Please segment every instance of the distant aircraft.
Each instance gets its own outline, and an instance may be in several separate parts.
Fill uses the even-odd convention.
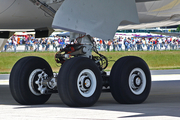
[[[30,31],[34,30],[36,33],[36,38],[43,37],[47,37],[52,33],[54,29],[62,29],[70,32],[70,41],[75,43],[69,45],[57,53],[55,57],[56,62],[62,64],[58,75],[53,74],[51,67],[44,59],[37,57],[26,57],[19,60],[12,69],[10,76],[10,89],[13,96],[16,101],[21,104],[42,104],[46,102],[53,93],[59,93],[60,97],[65,104],[69,106],[74,106],[78,107],[91,106],[96,103],[101,93],[102,87],[110,87],[110,90],[115,100],[120,103],[131,104],[141,103],[145,101],[149,94],[151,86],[151,77],[149,69],[146,63],[141,58],[133,56],[128,56],[121,58],[115,62],[109,76],[104,70],[108,64],[107,58],[98,52],[96,48],[92,37],[96,37],[108,40],[108,39],[112,39],[117,29],[134,29],[165,26],[178,25],[180,18],[180,0],[0,0],[0,29],[1,47],[8,38],[17,30],[24,31]],[[91,53],[92,49],[99,56],[93,56]]]

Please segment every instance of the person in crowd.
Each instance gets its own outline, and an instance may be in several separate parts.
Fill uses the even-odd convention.
[[[174,43],[175,45],[175,40],[172,40],[171,46],[171,50],[174,50],[174,45],[175,47]]]
[[[52,42],[53,47],[53,51],[55,48],[55,38]]]
[[[113,45],[113,51],[116,51],[117,47],[117,40],[115,39],[114,38],[112,43]]]
[[[136,40],[134,38],[132,41],[132,49],[131,47],[132,51],[134,51],[136,50]]]
[[[63,40],[60,39],[59,45],[60,49],[63,49],[64,44]]]
[[[153,49],[153,40],[154,39],[150,38],[150,45],[149,43],[150,47],[151,52]]]
[[[9,44],[9,48],[12,49],[12,44],[13,46],[12,39],[11,37],[10,39],[8,39]]]
[[[127,51],[127,45],[126,44],[127,40],[125,36],[124,41],[125,42],[123,42],[125,47],[125,51]]]
[[[140,45],[139,43],[140,47],[140,50],[144,51],[143,50],[143,41],[140,37]]]
[[[39,51],[39,40],[37,39],[34,40],[35,50],[33,51]]]
[[[49,37],[46,42],[46,51],[49,51],[49,48],[51,43]]]
[[[147,48],[148,50],[148,46],[150,49],[149,44],[149,39],[147,38],[145,38],[145,45]]]
[[[160,46],[159,42],[159,38],[157,38],[156,41],[156,49],[159,50]]]
[[[25,51],[28,51],[29,44],[29,40],[27,39],[26,38],[25,45]]]
[[[175,48],[177,51],[178,47],[178,40],[175,40]]]
[[[12,38],[13,48],[14,48],[14,52],[16,52],[17,42],[18,41],[14,38]]]
[[[130,50],[133,51],[133,42],[134,38],[132,36],[129,40]]]
[[[23,41],[22,37],[21,39],[20,37],[20,45],[22,45]]]
[[[120,36],[117,42],[118,46],[118,51],[122,51],[122,38]]]
[[[57,53],[57,49],[59,46],[58,40],[55,40],[54,45],[55,43],[55,49]]]
[[[168,48],[168,41],[165,41],[165,42],[164,46],[166,51]]]
[[[34,41],[32,37],[30,41],[29,40],[30,45],[30,49],[32,52],[34,48],[33,47]]]
[[[44,37],[43,39],[42,37],[42,42],[41,43],[42,47],[42,51],[46,50],[45,49],[46,42]]]
[[[171,40],[168,36],[167,41],[167,43],[170,50],[171,48]]]
[[[160,51],[163,47],[163,42],[162,38],[160,38],[158,39]]]
[[[167,38],[162,38],[162,47],[164,47],[166,39]]]
[[[178,49],[180,48],[180,39],[178,37],[177,42],[178,46],[177,50]]]
[[[147,42],[146,40],[146,43],[147,51],[150,51],[150,41]]]
[[[112,45],[112,41],[110,40],[108,40],[107,45],[107,51],[110,51],[110,46]]]
[[[140,51],[140,46],[141,48],[140,43],[141,45],[139,38],[136,42],[137,46],[137,51]]]
[[[146,43],[145,38],[142,38],[141,42],[142,40],[142,49],[145,47]]]
[[[128,42],[127,38],[124,42],[125,50],[126,51],[128,51]]]
[[[153,39],[153,50],[155,51],[157,47],[157,43],[156,39]]]
[[[107,47],[105,40],[102,40],[103,46],[103,50],[106,51],[106,45]]]
[[[9,45],[9,41],[7,41],[4,47],[4,51],[6,52]]]
[[[128,38],[127,43],[127,50],[128,52],[131,48],[131,38]]]
[[[100,47],[100,51],[102,51],[103,45],[102,39],[99,40]]]
[[[138,44],[137,46],[137,41],[139,41],[139,40],[136,36],[134,39],[134,45],[135,49],[133,50],[137,50]]]

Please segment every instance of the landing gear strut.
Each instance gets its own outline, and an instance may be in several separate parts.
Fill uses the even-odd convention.
[[[13,68],[11,72],[10,79],[10,86],[11,92],[15,100],[21,104],[42,104],[46,102],[49,98],[52,93],[57,93],[58,91],[60,97],[65,104],[69,106],[76,107],[83,107],[90,106],[94,105],[99,98],[101,93],[102,87],[110,87],[110,90],[115,100],[120,103],[131,104],[141,103],[146,100],[149,94],[151,85],[151,77],[149,69],[146,63],[140,58],[133,56],[129,56],[121,58],[115,62],[111,72],[110,76],[106,74],[105,70],[108,65],[108,61],[107,58],[99,53],[96,48],[95,43],[92,37],[88,35],[80,35],[73,32],[70,39],[72,44],[68,45],[55,54],[55,61],[61,64],[62,66],[59,71],[58,75],[53,75],[52,71],[48,63],[44,60],[40,58],[36,57],[27,57],[23,58],[16,63]],[[99,56],[93,56],[91,51],[93,51]]]

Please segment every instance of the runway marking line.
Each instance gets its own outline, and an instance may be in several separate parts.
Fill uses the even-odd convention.
[[[157,81],[162,80],[160,81],[167,80],[180,80],[180,74],[168,74],[164,75],[151,75],[152,82],[153,81]],[[5,79],[6,80],[1,80],[0,78],[0,85],[7,84],[9,84],[9,80]]]

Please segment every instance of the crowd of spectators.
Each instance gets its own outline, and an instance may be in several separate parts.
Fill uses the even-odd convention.
[[[106,40],[97,39],[96,41],[97,47],[99,51],[110,51],[110,48],[111,47],[113,51],[123,51],[121,50],[130,51],[141,51],[145,50],[149,51],[156,50],[163,50],[161,49],[168,50],[178,50],[180,46],[180,39],[173,39],[172,37],[156,38],[155,37],[151,38],[145,37],[147,38],[135,37],[116,37],[115,39],[106,41]]]
[[[146,37],[143,38],[139,37],[129,37],[119,36],[117,37],[116,37],[112,40],[103,40],[98,38],[94,38],[95,41],[97,46],[98,51],[123,51],[121,50],[130,51],[141,51],[145,50],[149,51],[158,50],[178,50],[180,47],[180,39],[176,38],[168,37],[154,37],[150,38]],[[16,48],[18,45],[19,44],[24,44],[25,47],[24,48],[25,51],[48,51],[50,50],[50,46],[52,46],[52,47],[51,51],[58,51],[62,48],[64,48],[68,43],[69,45],[69,37],[59,37],[57,36],[46,38],[35,39],[32,35],[27,35],[26,37],[19,39],[18,39],[14,36],[13,36],[9,39],[4,47],[4,51],[6,51],[8,48],[13,49],[14,47],[14,52],[16,52]]]
[[[41,49],[41,51],[49,51],[50,49],[50,45],[54,46],[53,47],[53,50],[57,51],[61,49],[62,48],[64,48],[68,43],[69,45],[69,37],[62,37],[54,36],[56,37],[43,38],[37,39],[32,36],[34,35],[27,35],[27,36],[18,40],[17,40],[15,36],[13,36],[9,39],[8,40],[5,46],[4,47],[4,51],[7,51],[7,49],[13,49],[14,47],[14,52],[16,52],[16,48],[18,45],[18,44],[26,46],[24,47],[24,51],[40,51],[40,47]]]

